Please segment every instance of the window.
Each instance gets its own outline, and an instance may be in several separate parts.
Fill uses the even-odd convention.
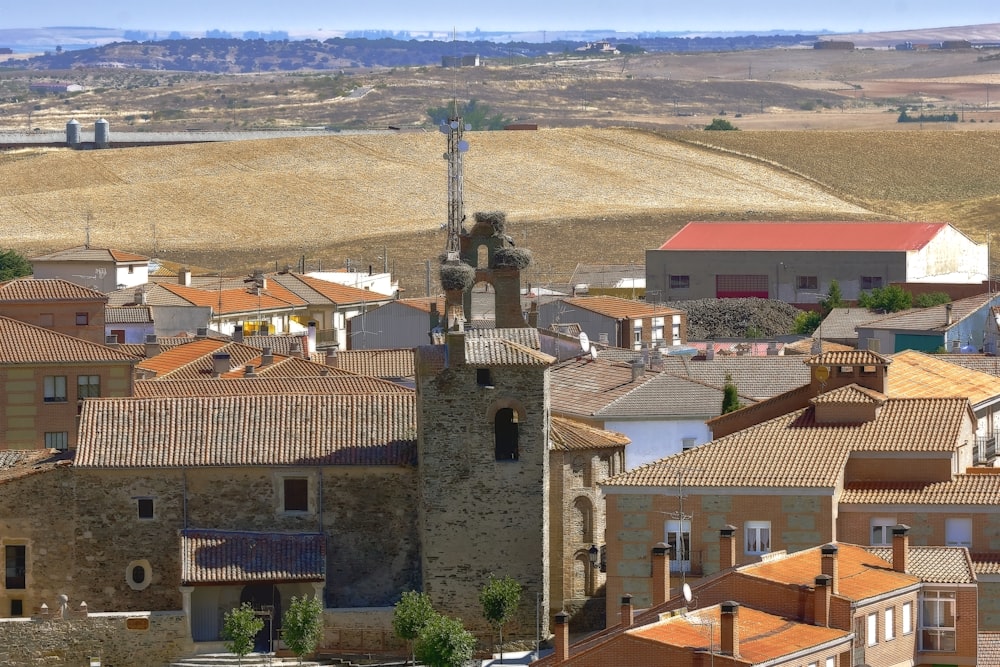
[[[909,634],[913,631],[912,616],[912,602],[907,602],[902,605],[901,616],[901,631],[904,635]]]
[[[515,461],[519,459],[518,440],[518,422],[516,412],[510,408],[502,408],[497,411],[494,420],[495,448],[495,461]]]
[[[137,515],[139,519],[148,520],[154,518],[154,499],[150,498],[137,498]]]
[[[864,291],[883,287],[882,286],[882,276],[861,276],[860,281],[860,289]]]
[[[45,447],[48,449],[64,450],[68,449],[68,432],[46,432],[44,435]]]
[[[5,547],[5,580],[4,587],[7,589],[26,589],[26,546],[22,545],[9,545]]]
[[[825,661],[825,667],[836,667],[836,658],[834,657],[828,657]]]
[[[867,646],[875,646],[878,641],[878,613],[870,613],[867,617],[866,642]]]
[[[669,282],[670,289],[685,289],[690,287],[690,279],[689,275],[670,275]]]
[[[797,276],[796,285],[797,283],[797,289],[802,290],[814,290],[818,289],[818,276]]]
[[[871,519],[870,544],[874,546],[882,546],[891,545],[892,541],[892,529],[897,523],[895,517],[876,517]]]
[[[127,273],[130,274],[134,274],[134,268],[136,268],[132,265],[129,265],[127,268]]]
[[[490,369],[486,368],[476,368],[476,375],[477,385],[481,387],[494,387]]]
[[[140,591],[145,589],[152,583],[152,571],[150,561],[143,559],[130,562],[126,567],[125,572],[125,579],[128,586],[135,591]]]
[[[19,599],[10,599],[10,616],[14,617],[18,617],[23,616],[23,600]]]
[[[939,651],[952,652],[956,650],[955,629],[955,593],[950,591],[925,591],[922,598],[920,619],[921,625],[921,649],[927,651]]]
[[[690,520],[667,520],[665,524],[665,542],[671,547],[670,560],[671,571],[680,572],[690,572],[691,551],[690,540]]]
[[[93,398],[100,397],[100,375],[81,375],[77,377],[78,396],[78,400],[82,400],[86,398]]]
[[[745,553],[750,554],[765,554],[771,552],[771,526],[769,521],[751,521],[745,523]]]
[[[44,402],[67,402],[66,381],[66,376],[44,376]]]
[[[309,511],[308,498],[308,488],[309,486],[307,478],[285,478],[283,481],[284,495],[283,509],[287,512],[305,512]]]
[[[946,546],[963,546],[971,549],[972,545],[972,518],[946,518]]]
[[[641,343],[642,337],[642,320],[635,320],[633,323],[633,331],[634,343],[638,344]]]
[[[124,344],[126,341],[126,334],[124,329],[111,329],[110,336],[114,337],[119,344]]]
[[[85,326],[89,324],[89,314],[85,312],[77,312],[75,316],[76,326]]]
[[[894,615],[894,607],[890,607],[885,610],[885,627],[884,632],[885,640],[888,641],[895,638]]]

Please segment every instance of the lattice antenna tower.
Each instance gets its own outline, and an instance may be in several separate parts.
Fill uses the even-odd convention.
[[[457,259],[460,251],[459,238],[463,228],[462,224],[465,218],[464,209],[463,182],[463,167],[462,156],[469,148],[468,142],[463,139],[463,132],[471,128],[463,123],[461,116],[454,115],[440,125],[439,130],[448,136],[448,149],[444,156],[448,163],[448,207],[446,251],[449,259]]]

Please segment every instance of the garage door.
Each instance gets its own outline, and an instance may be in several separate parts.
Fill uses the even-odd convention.
[[[748,297],[769,298],[769,279],[767,275],[755,275],[734,274],[730,275],[716,275],[716,298],[735,298]]]

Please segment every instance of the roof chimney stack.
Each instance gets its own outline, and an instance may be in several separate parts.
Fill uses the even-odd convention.
[[[739,642],[740,644],[738,621],[738,614],[739,604],[734,601],[728,601],[720,604],[720,615],[721,653],[735,657],[739,657]]]
[[[147,359],[158,355],[161,351],[161,347],[158,341],[156,334],[147,334],[145,340],[145,356]]]
[[[255,367],[251,364],[246,364],[244,370],[244,378],[251,378],[256,377],[255,371]]]
[[[621,601],[620,623],[623,628],[628,628],[632,627],[634,620],[632,601],[632,597],[629,593],[622,596]]]
[[[945,306],[945,326],[951,326],[953,322],[953,304],[948,302]]]
[[[909,541],[908,534],[910,527],[904,524],[897,524],[892,529],[892,566],[894,571],[906,573],[908,564]]]
[[[235,325],[232,337],[232,341],[238,343],[244,343],[244,330],[242,324]]]
[[[325,358],[325,364],[330,367],[336,368],[338,365],[338,348],[336,344],[332,346],[327,348]]]
[[[569,628],[568,624],[569,614],[563,610],[555,615],[554,621],[555,627],[554,650],[555,648],[554,661],[558,666],[567,660],[569,653]]]
[[[834,595],[838,593],[838,583],[839,575],[838,552],[839,550],[836,544],[828,544],[821,547],[821,573],[831,577],[831,591]]]
[[[652,550],[652,588],[652,604],[655,606],[663,603],[670,598],[670,546],[662,542],[656,544]]]
[[[178,281],[179,285],[187,287],[191,287],[192,281],[191,273],[190,269],[186,267],[182,267],[178,273]]]
[[[212,373],[213,377],[218,377],[230,371],[230,355],[227,353],[221,353],[217,352],[212,354]]]
[[[307,348],[305,354],[306,358],[311,358],[311,355],[317,351],[317,334],[318,324],[314,321],[309,321],[307,327],[308,327],[307,338]]]
[[[274,363],[274,358],[271,346],[266,346],[262,348],[261,359],[260,367],[264,367],[269,366]]]
[[[207,327],[200,327],[196,329],[196,336],[195,334],[196,339],[203,339],[207,338],[207,334],[208,330]]]
[[[832,577],[825,574],[821,574],[815,577],[814,598],[814,624],[821,627],[829,627],[829,616],[832,587]]]
[[[631,373],[632,381],[635,382],[644,376],[646,364],[642,358],[634,359],[631,363]]]
[[[736,527],[731,525],[726,525],[720,531],[720,570],[725,570],[736,566]]]

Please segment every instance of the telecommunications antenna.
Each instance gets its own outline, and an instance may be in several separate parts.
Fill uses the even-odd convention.
[[[692,591],[690,585],[686,583],[684,583],[682,588],[682,592],[684,599],[686,603],[690,603],[693,598]]]

